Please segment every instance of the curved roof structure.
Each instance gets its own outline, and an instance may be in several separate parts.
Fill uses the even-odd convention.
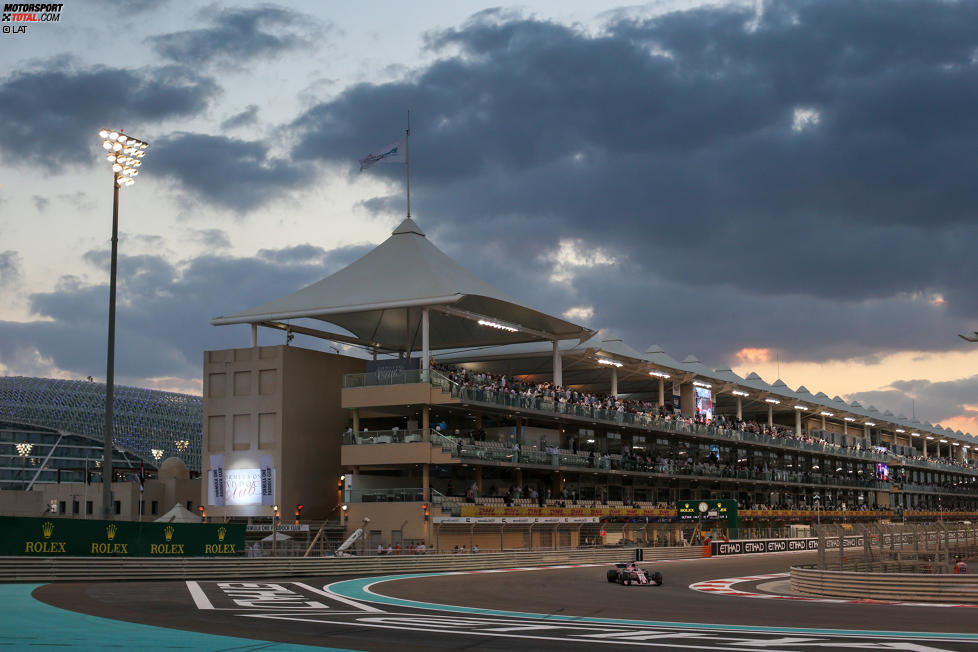
[[[422,307],[430,307],[430,334],[432,345],[441,348],[496,345],[547,339],[586,339],[593,333],[589,329],[527,307],[471,273],[432,244],[414,221],[408,217],[393,232],[389,238],[362,257],[334,274],[295,292],[245,311],[212,319],[211,324],[263,323],[289,319],[310,318],[333,324],[353,334],[357,344],[396,351],[420,350],[422,344],[419,325]],[[495,322],[496,327],[488,327],[479,320]]]
[[[133,387],[116,385],[114,395],[113,445],[127,451],[154,467],[163,459],[175,456],[183,460],[189,469],[199,472],[201,462],[202,398],[198,396]],[[106,384],[94,382],[25,377],[0,377],[0,418],[11,422],[40,426],[97,440],[103,439]]]

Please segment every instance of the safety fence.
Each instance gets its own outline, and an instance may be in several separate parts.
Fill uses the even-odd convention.
[[[492,569],[598,563],[612,564],[641,558],[646,561],[669,559],[693,559],[703,555],[700,546],[645,549],[637,548],[490,553],[444,554],[317,558],[288,557],[282,558],[228,558],[206,559],[176,558],[164,559],[146,558],[142,559],[28,558],[0,557],[0,582],[159,580],[203,579],[243,579],[277,577],[366,575]]]
[[[967,522],[937,522],[919,523],[874,523],[826,524],[815,527],[819,550],[817,568],[821,570],[894,573],[951,574],[957,558],[974,558],[978,553],[978,528]]]
[[[836,571],[794,566],[791,570],[791,587],[795,591],[807,594],[833,597],[896,601],[959,603],[965,604],[978,603],[978,575],[926,575],[909,573]]]

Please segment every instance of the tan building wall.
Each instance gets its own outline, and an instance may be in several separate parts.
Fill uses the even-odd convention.
[[[434,446],[428,442],[362,445],[350,445],[342,446],[342,463],[344,467],[348,467],[376,465],[395,465],[431,463],[445,465],[460,463],[458,459],[452,458],[451,453],[447,453],[439,446]],[[353,487],[358,489],[363,487]]]
[[[206,478],[211,467],[210,454],[224,454],[224,470],[260,468],[260,457],[270,454],[275,472],[275,498],[284,518],[290,517],[297,504],[303,504],[303,518],[336,518],[341,439],[350,417],[340,404],[343,374],[365,372],[366,360],[306,349],[281,345],[276,346],[208,351],[204,353],[203,382],[202,477],[200,501],[207,502]],[[271,506],[250,505],[221,507],[208,505],[208,516],[271,516]]]
[[[348,533],[363,525],[363,518],[369,516],[370,522],[364,526],[364,550],[373,553],[378,541],[385,546],[399,539],[396,533],[400,533],[400,540],[404,542],[429,541],[431,524],[424,521],[422,503],[401,502],[399,503],[351,503],[347,512],[346,527]],[[433,509],[432,512],[441,513]]]
[[[341,399],[343,408],[357,408],[425,404],[441,404],[460,403],[461,401],[437,386],[413,383],[415,384],[404,384],[373,386],[342,389]]]
[[[0,491],[0,513],[10,516],[54,516],[87,519],[101,519],[102,483],[61,483],[57,484],[35,484],[32,491]],[[142,495],[136,482],[113,482],[113,499],[120,502],[120,514],[113,519],[132,521],[139,520],[152,521],[171,509],[177,502],[199,515],[201,484],[200,478],[188,479],[169,478],[164,480],[145,480]],[[153,501],[157,502],[157,514],[152,513]],[[54,500],[55,512],[50,511],[50,502]],[[140,520],[140,501],[143,501],[142,516]],[[87,514],[89,502],[93,513]],[[60,509],[64,503],[64,512]]]

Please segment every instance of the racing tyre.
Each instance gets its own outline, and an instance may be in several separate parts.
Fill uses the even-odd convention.
[[[651,581],[653,581],[656,585],[661,586],[663,582],[662,574],[659,572],[655,572],[652,576]]]
[[[613,571],[608,571],[607,574],[607,581],[610,583],[616,583],[618,580],[618,576],[617,572]]]

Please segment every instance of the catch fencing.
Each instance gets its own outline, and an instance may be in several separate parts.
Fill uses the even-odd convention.
[[[926,523],[877,524],[865,523],[820,525],[815,528],[818,544],[818,561],[816,567],[821,570],[892,573],[948,574],[952,572],[957,558],[972,559],[978,556],[978,529],[969,523],[939,521]]]

